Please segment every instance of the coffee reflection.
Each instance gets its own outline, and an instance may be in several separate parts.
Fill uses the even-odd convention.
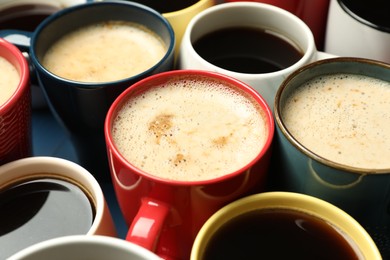
[[[295,43],[275,32],[259,28],[251,27],[243,27],[239,26],[216,30],[201,37],[193,42],[193,46],[196,52],[207,61],[217,66],[230,71],[253,74],[275,72],[290,67],[301,59],[303,55],[302,51],[297,48]]]
[[[81,187],[65,180],[49,177],[26,180],[19,183],[14,183],[0,189],[0,258],[3,259],[21,249],[38,242],[52,238],[66,235],[81,234],[87,234],[94,220],[95,212],[94,204]]]
[[[319,217],[308,214],[297,210],[281,208],[268,208],[250,211],[231,219],[221,226],[212,236],[205,249],[203,260],[224,259],[247,259],[251,258],[276,259],[362,259],[364,258],[354,242],[348,237],[338,228]]]

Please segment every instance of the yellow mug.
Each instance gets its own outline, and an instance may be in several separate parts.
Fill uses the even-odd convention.
[[[245,259],[249,257],[254,257],[268,259],[282,259],[286,258],[297,259],[382,259],[379,251],[372,239],[363,227],[349,215],[332,204],[317,198],[307,195],[289,192],[267,192],[248,196],[235,201],[222,208],[209,218],[198,233],[191,252],[191,260],[224,259]]]

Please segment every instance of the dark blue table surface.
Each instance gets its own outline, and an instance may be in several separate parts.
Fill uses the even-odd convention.
[[[33,156],[50,156],[62,158],[78,163],[74,148],[69,140],[68,135],[59,123],[55,119],[47,107],[33,109],[32,122],[33,152]],[[111,213],[115,223],[118,234],[118,237],[123,238],[126,236],[127,226],[121,214],[115,195],[112,184],[110,183],[102,183],[101,187],[103,191]]]

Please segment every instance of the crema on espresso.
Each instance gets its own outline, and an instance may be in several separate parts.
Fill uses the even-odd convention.
[[[303,146],[322,157],[340,164],[367,169],[390,169],[390,82],[385,81],[365,76],[348,74],[339,74],[323,76],[313,79],[296,89],[287,99],[282,111],[282,117],[287,129]]]
[[[42,63],[44,67],[53,73],[61,77],[72,80],[84,82],[105,82],[118,80],[130,77],[138,74],[150,68],[163,58],[167,49],[162,39],[156,34],[149,29],[142,25],[130,22],[120,21],[108,21],[86,26],[65,35],[52,45],[44,56]]]
[[[0,56],[0,106],[4,104],[15,92],[19,84],[20,78],[20,76],[18,72],[14,66],[8,61],[4,58]]]
[[[267,123],[259,104],[249,95],[225,83],[209,79],[189,77],[171,80],[128,99],[118,112],[112,126],[112,137],[118,150],[130,163],[148,173],[166,179],[185,181],[195,181],[211,179],[231,173],[242,168],[257,156],[264,145],[268,135]]]

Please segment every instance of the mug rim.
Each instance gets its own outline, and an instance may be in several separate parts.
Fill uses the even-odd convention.
[[[226,180],[241,174],[252,167],[257,162],[263,158],[271,147],[274,134],[275,125],[271,109],[262,96],[257,91],[247,84],[232,77],[216,72],[208,71],[187,69],[189,70],[175,70],[163,72],[150,76],[135,83],[122,92],[115,100],[110,107],[106,115],[104,126],[104,130],[105,138],[109,152],[115,154],[115,157],[119,159],[121,163],[139,175],[151,180],[161,183],[165,183],[170,185],[189,186],[211,184]],[[180,77],[199,77],[199,76],[218,80],[233,85],[234,87],[242,90],[256,100],[257,104],[260,105],[264,118],[264,120],[267,124],[266,128],[268,132],[266,139],[258,154],[248,163],[239,169],[219,177],[205,180],[190,181],[184,180],[176,180],[159,177],[151,174],[137,167],[125,159],[123,155],[119,152],[112,138],[112,122],[118,109],[130,93],[149,83],[161,79],[165,80],[169,78]]]
[[[29,83],[30,77],[29,66],[27,61],[20,50],[15,46],[9,42],[4,39],[0,38],[0,48],[5,50],[0,54],[1,57],[6,59],[18,72],[20,78],[16,89],[12,95],[2,104],[0,104],[0,113],[2,114],[6,113],[13,108],[13,107],[24,94],[27,88],[31,87]],[[15,59],[17,64],[12,64],[14,63],[8,59]],[[7,52],[4,56],[4,51],[9,51]],[[17,65],[21,68],[16,68]]]
[[[299,211],[316,217],[329,222],[339,230],[346,233],[356,246],[360,245],[353,235],[356,235],[360,239],[364,240],[365,248],[371,249],[368,255],[375,257],[372,259],[382,259],[377,247],[372,238],[364,228],[350,215],[338,207],[326,201],[316,197],[300,193],[284,191],[269,191],[250,195],[234,201],[215,212],[202,226],[196,237],[192,247],[190,260],[200,259],[201,250],[205,250],[205,245],[213,235],[215,230],[219,229],[226,223],[237,217],[244,213],[259,209],[285,209]],[[359,250],[363,256],[367,255],[362,250]],[[331,217],[338,217],[336,219]]]
[[[138,255],[140,257],[144,257],[151,260],[156,260],[160,258],[152,252],[138,245],[124,240],[119,238],[99,235],[70,235],[51,239],[37,243],[18,252],[11,256],[8,260],[21,260],[27,257],[32,254],[38,254],[43,251],[48,250],[55,248],[68,247],[68,246],[84,244],[82,245],[93,245],[101,248],[105,247],[116,248],[113,250],[119,250],[124,251]]]
[[[155,10],[145,5],[136,2],[122,1],[103,1],[99,2],[87,2],[65,8],[49,16],[42,21],[35,30],[31,38],[30,55],[32,61],[36,67],[43,71],[51,77],[69,84],[88,89],[95,89],[106,86],[108,84],[116,84],[125,83],[130,80],[136,79],[148,74],[159,67],[173,54],[175,47],[176,40],[173,28],[166,18]],[[38,58],[35,51],[38,38],[43,30],[54,21],[62,18],[64,15],[85,9],[98,7],[99,8],[103,8],[108,5],[111,6],[120,6],[123,8],[137,9],[141,12],[147,12],[160,20],[169,33],[170,42],[163,57],[155,64],[142,72],[122,79],[102,82],[88,82],[72,80],[56,75],[44,67]],[[85,25],[82,25],[77,28],[81,28]]]
[[[185,51],[190,51],[194,57],[202,63],[204,63],[214,71],[217,71],[221,73],[226,73],[233,76],[233,77],[244,78],[248,80],[253,80],[261,76],[264,78],[271,78],[289,73],[306,64],[310,61],[317,51],[313,34],[309,27],[297,16],[279,7],[269,4],[260,2],[238,1],[236,2],[226,2],[212,6],[196,14],[190,21],[184,33],[181,45],[187,40],[190,44],[188,49]],[[303,53],[302,57],[296,62],[290,66],[277,71],[264,73],[246,73],[229,70],[215,65],[205,59],[196,52],[193,46],[191,39],[192,32],[197,23],[209,16],[225,12],[226,9],[232,9],[235,8],[246,8],[266,10],[275,14],[286,17],[291,21],[293,21],[299,26],[306,36],[305,42],[307,43],[307,49],[303,50],[299,44],[291,39],[287,36],[281,35],[294,42]],[[230,25],[222,28],[230,28]]]
[[[289,131],[282,119],[281,104],[281,97],[284,91],[293,80],[298,76],[314,67],[322,66],[326,64],[339,63],[354,63],[359,64],[359,63],[386,68],[390,71],[390,64],[376,60],[357,57],[334,57],[313,62],[302,67],[290,74],[281,84],[276,94],[274,101],[274,111],[275,125],[277,125],[285,138],[298,150],[313,160],[325,165],[339,170],[361,175],[372,174],[390,174],[390,168],[380,169],[374,169],[355,167],[344,164],[334,162],[313,152],[300,143]],[[325,74],[316,74],[314,77],[320,76]]]
[[[361,24],[365,25],[374,29],[381,31],[385,33],[390,33],[390,27],[383,25],[379,25],[372,22],[364,18],[356,13],[352,10],[341,0],[337,0],[337,2],[344,12]]]

